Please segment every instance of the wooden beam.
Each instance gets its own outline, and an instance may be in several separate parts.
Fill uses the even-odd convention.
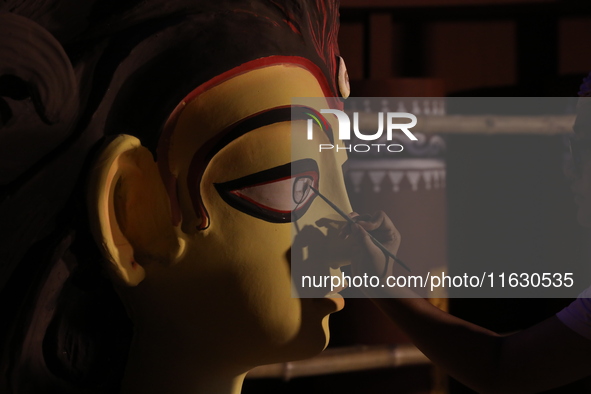
[[[286,380],[299,377],[325,375],[329,374],[368,370],[380,368],[394,368],[415,365],[428,365],[432,363],[414,345],[406,344],[399,345],[360,346],[328,349],[316,357],[305,360],[292,362],[273,364],[256,367],[247,374],[247,378],[251,379],[272,378],[279,378]]]
[[[572,128],[576,115],[530,116],[514,116],[484,115],[470,116],[450,115],[448,116],[417,116],[417,125],[412,128],[412,132],[418,132],[428,134],[535,134],[552,135],[573,133]],[[378,126],[378,118],[376,113],[359,113],[359,130],[376,130]]]

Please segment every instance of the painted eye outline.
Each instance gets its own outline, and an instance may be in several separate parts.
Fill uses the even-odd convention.
[[[246,214],[271,223],[288,223],[298,220],[306,213],[316,196],[308,187],[307,191],[304,185],[304,195],[302,201],[296,201],[294,197],[294,188],[298,182],[308,184],[318,188],[319,182],[319,174],[317,162],[312,159],[303,159],[242,177],[234,180],[222,183],[214,183],[215,188],[222,199],[232,207]],[[249,191],[272,192],[273,187],[278,187],[279,183],[291,181],[291,188],[290,203],[293,208],[288,210],[268,205],[266,201],[254,199]]]
[[[311,119],[317,122],[331,143],[334,143],[333,131],[329,122],[314,107],[286,105],[270,108],[249,116],[229,126],[197,150],[190,162],[187,178],[189,182],[188,189],[194,211],[201,221],[196,227],[200,231],[208,228],[210,224],[209,214],[203,203],[201,192],[201,183],[205,169],[214,156],[224,147],[234,140],[251,131],[264,126],[276,123]]]

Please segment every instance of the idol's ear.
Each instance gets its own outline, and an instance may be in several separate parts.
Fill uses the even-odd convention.
[[[87,196],[91,230],[98,245],[108,262],[114,276],[127,286],[136,286],[145,279],[148,264],[173,264],[181,257],[184,244],[183,238],[176,234],[178,230],[172,225],[169,199],[156,164],[150,151],[141,145],[137,138],[127,135],[120,135],[105,147],[94,164],[90,174]]]

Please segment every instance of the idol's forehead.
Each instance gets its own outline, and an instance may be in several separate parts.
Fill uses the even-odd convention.
[[[316,97],[315,103],[318,109],[337,107],[340,102],[338,98],[330,97],[329,84],[319,67],[306,58],[273,56],[252,61],[228,71],[197,87],[177,106],[167,123],[158,145],[158,165],[166,188],[170,196],[173,221],[175,225],[182,223],[187,230],[191,227],[191,219],[184,214],[200,218],[199,230],[207,228],[209,221],[200,190],[201,179],[211,160],[225,145],[231,142],[231,137],[238,138],[240,134],[234,135],[238,125],[243,126],[249,120],[260,119],[260,115],[281,111],[282,115],[275,121],[277,125],[290,120],[290,107],[296,97]],[[263,152],[256,158],[252,157],[251,164],[264,167],[268,155]],[[270,152],[277,148],[267,138],[258,142]],[[240,132],[247,135],[260,128],[256,125]],[[291,161],[289,155],[281,165]],[[216,172],[225,171],[217,167]]]
[[[284,63],[265,66],[236,74],[204,91],[199,91],[181,102],[169,122],[173,123],[165,133],[166,156],[169,171],[177,179],[182,179],[193,157],[198,150],[203,150],[207,143],[232,125],[255,114],[275,108],[292,106],[294,97],[317,97],[316,103],[323,108],[330,108],[329,99],[323,99],[327,92],[313,71],[299,64]]]

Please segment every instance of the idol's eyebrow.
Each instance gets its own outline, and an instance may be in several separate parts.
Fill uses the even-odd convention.
[[[251,174],[245,176],[237,179],[221,183],[215,183],[214,185],[218,191],[229,191],[246,187],[263,184],[282,179],[286,179],[298,174],[312,171],[318,173],[318,166],[315,160],[311,159],[302,159]]]
[[[306,106],[280,106],[264,110],[243,119],[231,125],[221,133],[224,136],[217,142],[216,146],[213,150],[215,153],[235,139],[253,130],[276,123],[288,121],[315,119],[321,124],[323,130],[331,143],[334,143],[333,133],[330,124],[320,112],[313,108]]]
[[[291,120],[303,120],[312,119],[320,126],[323,131],[327,136],[331,144],[335,143],[334,142],[334,138],[332,128],[330,124],[322,114],[315,109],[310,107],[304,106],[295,105],[291,107]]]

